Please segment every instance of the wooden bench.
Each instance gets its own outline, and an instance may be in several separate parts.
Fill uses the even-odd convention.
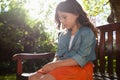
[[[96,28],[100,29],[101,33],[99,36],[96,47],[96,54],[97,58],[94,62],[95,65],[94,70],[94,76],[93,74],[94,80],[120,80],[120,22],[116,23],[100,26]],[[54,53],[50,52],[46,53],[34,54],[27,53],[23,53],[15,54],[12,59],[17,61],[17,72],[16,77],[17,75],[17,80],[27,80],[27,75],[24,75],[23,77],[23,72],[22,67],[23,69],[22,62],[25,59],[35,59],[48,58],[52,58],[54,57]]]
[[[112,80],[120,80],[120,22],[112,24],[110,24],[97,27],[100,29],[101,33],[99,38],[98,41],[96,48],[96,52],[97,58],[95,62],[94,61],[95,66],[94,71],[95,78],[103,80],[109,79]]]

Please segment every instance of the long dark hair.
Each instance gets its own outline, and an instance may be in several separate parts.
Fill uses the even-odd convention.
[[[70,13],[77,14],[79,15],[78,20],[78,21],[82,26],[89,27],[92,29],[96,37],[97,37],[98,29],[97,31],[97,27],[96,29],[95,27],[90,21],[86,13],[83,9],[81,5],[75,0],[68,0],[64,1],[58,4],[57,9],[56,7],[55,20],[57,24],[59,30],[61,23],[58,16],[58,11],[66,12]]]

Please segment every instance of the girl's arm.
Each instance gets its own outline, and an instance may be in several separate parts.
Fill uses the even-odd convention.
[[[59,60],[54,62],[51,62],[45,65],[41,68],[41,72],[46,73],[47,73],[55,69],[56,68],[64,66],[72,66],[79,65],[74,59],[70,58],[70,59],[63,60]]]
[[[59,60],[54,63],[56,66],[56,67],[67,66],[72,66],[79,65],[74,59],[70,58],[69,59],[61,60]]]

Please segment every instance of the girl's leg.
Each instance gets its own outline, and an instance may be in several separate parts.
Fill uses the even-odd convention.
[[[56,80],[55,77],[49,74],[44,74],[46,75],[42,75],[40,79],[41,80]]]
[[[32,73],[31,73],[28,79],[29,80],[56,80],[52,75],[48,74],[44,74],[44,75],[40,73],[36,72]]]
[[[43,74],[36,72],[33,73],[32,72],[28,78],[28,80],[40,80],[40,79]]]

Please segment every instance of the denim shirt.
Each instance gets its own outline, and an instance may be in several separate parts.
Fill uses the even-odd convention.
[[[58,56],[61,60],[70,58],[74,59],[82,68],[87,62],[91,62],[96,59],[95,51],[96,39],[94,34],[92,30],[88,27],[80,27],[78,31],[76,33],[72,43],[71,49],[69,51],[69,43],[71,35],[71,31],[69,30],[68,29],[67,33],[61,33],[58,40],[58,48],[56,53],[55,56]]]

